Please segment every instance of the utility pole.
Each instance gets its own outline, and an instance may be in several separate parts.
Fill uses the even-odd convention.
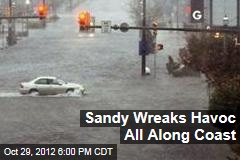
[[[9,15],[10,19],[9,17],[8,24],[8,34],[7,41],[9,46],[16,44],[16,39],[14,30],[14,26],[13,22],[14,23],[12,18],[11,17],[13,17],[13,11],[12,0],[9,0]]]
[[[46,27],[46,19],[43,19],[42,23],[43,21],[43,27]],[[43,7],[44,6],[46,6],[46,0],[42,0]]]
[[[179,0],[177,0],[176,12],[177,22],[177,28],[179,28]]]
[[[239,30],[240,26],[240,0],[237,0],[237,27]],[[239,42],[240,38],[240,31],[237,36],[237,39]]]
[[[228,27],[229,22],[229,18],[225,13],[225,16],[223,18],[223,23],[224,27]],[[224,47],[224,52],[226,55],[227,51],[227,43],[226,39],[227,41],[226,37],[227,39],[227,35],[225,32],[224,37],[224,45],[223,43]]]
[[[143,15],[142,26],[145,27],[146,27],[146,0],[143,0]],[[143,53],[142,58],[142,76],[146,75],[145,74],[146,62],[146,54],[148,53]],[[146,31],[147,30],[143,29],[142,34],[142,42],[145,43],[146,41]]]
[[[153,38],[153,43],[154,51],[153,49],[154,59],[154,78],[156,78],[156,67],[157,69],[156,58],[157,58],[156,55],[157,55],[156,48],[157,34],[157,30],[153,30],[152,32]],[[156,27],[158,27],[158,23],[154,21],[152,23],[152,27],[158,28]]]
[[[70,6],[69,7],[71,11],[72,9],[72,0],[70,0]]]
[[[56,3],[55,1],[52,1],[52,9],[54,16],[57,16],[57,12]]]
[[[239,29],[240,25],[240,0],[237,0],[237,26]]]
[[[154,53],[153,52],[154,56],[154,78],[156,78],[156,73],[157,71],[156,72],[157,65],[156,61],[157,55],[155,47],[156,45],[156,40],[157,36],[155,33],[153,37]]]
[[[26,16],[29,16],[29,6],[31,2],[29,1],[31,0],[26,0],[25,5],[26,3]],[[26,22],[26,36],[30,35],[29,34],[29,20],[27,17]]]
[[[5,33],[4,25],[3,23],[1,27],[2,39],[2,48],[3,50],[5,46],[4,42],[5,40],[4,31]]]
[[[210,23],[210,27],[214,26],[213,25],[213,0],[210,0],[210,2],[209,7],[210,5],[209,10],[209,15]]]

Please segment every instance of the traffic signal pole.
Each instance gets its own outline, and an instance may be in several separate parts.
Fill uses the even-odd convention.
[[[240,31],[240,29],[239,27],[235,27],[227,26],[229,27],[217,26],[213,26],[209,28],[177,28],[159,27],[155,26],[147,27],[145,24],[146,19],[145,18],[146,14],[145,14],[144,14],[142,23],[143,22],[141,26],[130,26],[126,23],[122,23],[121,25],[117,25],[117,24],[110,26],[112,30],[119,30],[123,32],[127,32],[129,30],[142,30],[142,35],[141,40],[142,42],[146,42],[146,31],[151,30],[156,31],[160,30],[161,31],[174,31],[189,32],[193,32],[198,33],[196,32],[205,33],[217,33],[215,32],[224,33],[229,33],[237,35]],[[142,67],[141,65],[142,76],[146,75],[146,70],[145,72],[146,64],[146,53],[141,53],[142,59]],[[105,26],[99,25],[95,25],[86,27],[90,28],[100,29]],[[146,7],[146,1],[144,0],[143,7],[145,8]],[[159,50],[163,49],[163,46],[157,46],[161,48]],[[142,13],[145,13],[145,10],[146,9],[143,9],[144,12]],[[142,43],[139,44],[142,45]]]
[[[146,42],[146,31],[145,26],[146,28],[146,0],[143,0],[143,16],[142,25],[144,28],[142,31],[142,42]],[[141,67],[142,73],[141,71],[143,77],[145,75],[146,61],[146,53],[143,53],[142,58],[142,63],[141,61],[142,66],[141,64],[142,68]]]
[[[173,31],[190,32],[197,32],[214,33],[218,32],[223,33],[231,33],[236,34],[236,33],[240,32],[240,28],[228,26],[228,28],[220,27],[211,27],[210,29],[194,28],[177,28],[159,27],[151,27],[133,26],[128,26],[127,29],[130,30],[150,30],[167,31]],[[113,25],[112,27],[111,25],[111,29],[116,30],[120,29],[121,31],[121,27],[117,25]],[[100,29],[103,27],[100,25],[95,25],[93,26],[88,26],[86,27]],[[1,16],[0,18],[1,20]]]
[[[11,20],[14,19],[39,19],[42,17],[36,16],[17,16],[7,17],[3,16],[5,17],[0,17],[0,20],[5,19]]]

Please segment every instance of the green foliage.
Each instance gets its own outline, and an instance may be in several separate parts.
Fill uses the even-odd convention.
[[[218,109],[225,110],[233,110],[235,111],[239,109],[240,107],[240,79],[238,78],[234,78],[236,79],[229,79],[224,82],[223,82],[220,84],[216,85],[210,99],[210,107],[209,105],[210,110],[214,110]]]
[[[238,46],[235,46],[234,36],[232,35],[226,35],[225,39],[223,34],[218,38],[213,38],[215,37],[211,34],[207,33],[208,34],[193,34],[189,37],[187,39],[187,47],[192,57],[191,63],[194,66],[199,70],[206,74],[209,80],[213,81],[214,82],[221,82],[221,81],[226,79],[227,78],[233,78],[238,75],[240,74],[240,51]],[[226,52],[224,52],[224,40],[226,43]]]
[[[222,108],[227,109],[236,109],[240,104],[240,76],[239,78],[240,72],[240,53],[239,47],[235,45],[234,36],[232,35],[220,35],[217,39],[211,34],[193,34],[188,37],[187,42],[187,47],[192,57],[191,61],[192,65],[195,65],[198,69],[204,73],[214,86],[213,87],[214,92],[212,93],[210,101],[210,108],[213,109]],[[226,43],[226,52],[224,52],[224,39]]]
[[[187,47],[191,55],[191,63],[197,68],[205,74],[208,79],[210,84],[212,84],[212,90],[210,97],[209,110],[225,110],[230,111],[238,115],[240,106],[240,53],[239,46],[235,46],[234,35],[222,35],[217,38],[210,34],[192,34],[187,40]],[[240,146],[231,145],[232,150],[240,156]],[[239,132],[240,126],[239,122],[228,127]],[[221,125],[215,127],[218,127],[223,130],[225,129]],[[226,42],[225,44],[226,50],[224,50],[224,41]]]

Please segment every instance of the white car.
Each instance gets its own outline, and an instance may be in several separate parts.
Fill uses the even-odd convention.
[[[47,76],[49,77],[39,77],[32,80],[28,82],[24,82],[20,83],[19,93],[20,92],[21,94],[25,94],[44,95],[54,95],[63,93],[67,93],[69,94],[74,92],[75,91],[80,91],[84,96],[85,92],[85,88],[81,85],[80,84],[64,82],[63,80],[58,79],[55,77],[51,77]]]

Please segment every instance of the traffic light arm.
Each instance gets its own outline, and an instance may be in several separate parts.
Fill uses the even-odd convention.
[[[13,16],[11,17],[0,17],[0,20],[5,19],[38,19],[42,17],[38,16]]]
[[[239,33],[240,31],[239,29],[235,28],[228,28],[216,27],[209,29],[204,29],[188,28],[173,28],[157,27],[158,28],[154,27],[145,27],[133,26],[129,26],[128,29],[139,30],[145,30],[143,29],[149,30],[153,30],[170,31],[175,31],[192,32],[199,32],[214,33],[218,32],[223,33]],[[121,28],[120,26],[116,25],[110,27],[113,28],[111,29],[117,30]],[[90,28],[103,28],[100,26],[87,26]]]

